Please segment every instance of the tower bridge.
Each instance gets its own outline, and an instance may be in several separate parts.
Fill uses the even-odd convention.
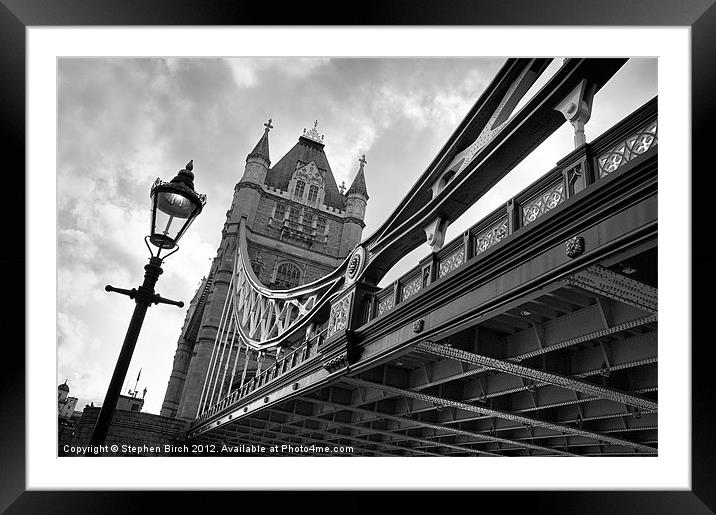
[[[591,114],[593,96],[624,65],[625,59],[569,59],[518,112],[512,112],[549,63],[548,59],[510,59],[501,70],[391,216],[372,236],[360,239],[368,197],[362,157],[354,182],[345,194],[338,191],[323,150],[324,141],[315,125],[273,169],[268,154],[269,121],[237,187],[219,252],[186,317],[162,414],[187,419],[192,443],[213,443],[336,447],[351,455],[382,456],[597,456],[656,455],[658,447],[657,314],[657,98],[652,99],[591,142],[585,142],[584,126]],[[446,228],[566,120],[574,127],[575,148],[541,178],[452,241],[444,242]],[[376,286],[401,257],[427,241],[432,250],[416,266],[384,288]],[[297,266],[298,285],[280,267]],[[288,213],[302,205],[301,220]],[[271,238],[281,255],[271,255]]]

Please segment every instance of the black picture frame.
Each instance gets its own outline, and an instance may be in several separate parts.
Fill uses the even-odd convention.
[[[694,193],[707,194],[702,177],[714,175],[709,153],[716,109],[716,7],[713,0],[692,0],[687,2],[614,0],[587,3],[570,0],[453,1],[439,4],[424,0],[363,2],[352,7],[348,17],[339,19],[334,5],[318,1],[283,5],[279,8],[261,2],[179,0],[0,0],[0,50],[3,72],[0,81],[0,129],[3,148],[3,178],[10,202],[3,214],[25,213],[24,199],[33,193],[25,190],[26,28],[34,26],[189,25],[291,25],[301,23],[316,25],[416,25],[685,26],[691,28],[692,130],[692,169],[701,171]],[[27,234],[13,215],[3,225],[9,247],[0,257],[6,271],[4,314],[5,329],[14,328],[17,333],[6,335],[3,347],[4,365],[0,378],[3,411],[0,417],[0,461],[3,471],[0,486],[0,508],[10,513],[138,513],[149,511],[157,500],[163,512],[203,511],[222,502],[233,503],[239,496],[244,506],[264,503],[266,492],[136,492],[26,491],[25,372],[24,325],[7,321],[25,319],[25,279],[17,270],[32,274],[25,261],[25,239],[39,236]],[[692,289],[692,489],[688,491],[564,491],[451,493],[450,505],[467,507],[472,503],[484,508],[488,502],[528,513],[715,513],[716,507],[716,446],[713,442],[716,426],[712,394],[714,390],[709,352],[712,338],[698,338],[708,317],[706,301],[700,303],[696,288]],[[278,495],[274,492],[271,497],[274,508],[290,502],[291,511],[321,512],[327,505],[309,491]],[[348,493],[332,507],[344,512],[361,513],[383,503],[382,494]],[[692,271],[707,278],[713,269],[713,255],[706,248],[712,242],[697,240],[692,250]],[[713,234],[708,228],[707,201],[692,198],[692,236]],[[401,512],[425,505],[431,494],[412,492],[401,500]],[[710,283],[701,279],[695,283],[703,293]]]

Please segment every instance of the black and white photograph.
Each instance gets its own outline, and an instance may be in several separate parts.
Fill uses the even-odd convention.
[[[25,268],[25,301],[15,295],[22,273],[9,273],[6,298],[25,311],[24,347],[8,336],[3,403],[6,409],[0,459],[8,471],[0,503],[10,513],[138,513],[162,511],[190,513],[250,506],[359,513],[391,503],[365,494],[394,490],[412,493],[401,511],[416,511],[432,493],[466,493],[447,502],[484,509],[494,501],[533,513],[695,513],[713,509],[711,415],[708,338],[692,327],[692,310],[708,306],[691,298],[710,276],[710,259],[691,265],[709,240],[692,237],[692,223],[705,224],[709,202],[692,199],[710,165],[700,163],[713,130],[707,125],[711,69],[716,6],[710,19],[692,4],[642,13],[631,4],[585,5],[579,13],[529,8],[512,12],[448,5],[432,19],[419,1],[412,12],[374,14],[367,4],[355,9],[356,25],[323,24],[318,5],[291,6],[265,26],[239,3],[197,11],[185,0],[155,8],[77,4],[72,10],[1,0],[0,22],[11,43],[0,99],[7,122],[1,126],[9,153],[22,161],[5,165],[7,181],[24,182],[26,208],[6,208],[6,264]],[[297,10],[312,10],[311,25],[289,15]],[[337,502],[313,494],[333,491],[347,493]],[[14,233],[25,229],[24,249]]]
[[[527,457],[552,456],[647,457],[659,455],[657,265],[658,87],[656,58],[67,58],[58,60],[57,283],[58,456],[432,456]]]

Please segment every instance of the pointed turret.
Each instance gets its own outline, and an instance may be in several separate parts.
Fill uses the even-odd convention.
[[[265,160],[267,164],[267,167],[270,166],[268,133],[273,127],[271,124],[272,120],[270,118],[267,123],[264,124],[265,128],[264,134],[261,137],[254,148],[252,152],[247,155],[247,164],[251,158],[261,158]]]
[[[263,184],[267,172],[270,165],[268,133],[273,127],[271,124],[272,120],[270,119],[264,125],[265,129],[263,134],[257,143],[252,152],[247,155],[244,173],[242,178],[242,182],[252,182],[256,184]]]
[[[364,172],[364,166],[367,162],[364,154],[359,161],[360,164],[359,170],[354,179],[353,182],[348,190],[347,194],[349,197],[353,193],[358,193],[365,197],[365,200],[368,200],[369,196],[368,196]]]
[[[264,125],[265,129],[263,134],[254,148],[247,156],[243,175],[236,186],[232,206],[228,214],[230,223],[237,223],[243,215],[248,217],[249,227],[253,224],[261,195],[262,188],[270,165],[268,133],[273,128],[271,118]]]
[[[340,250],[340,255],[346,255],[352,250],[354,246],[360,242],[362,231],[365,226],[364,219],[368,198],[367,190],[364,172],[364,167],[367,163],[364,154],[359,160],[359,169],[349,189],[345,194],[346,198],[346,212]]]

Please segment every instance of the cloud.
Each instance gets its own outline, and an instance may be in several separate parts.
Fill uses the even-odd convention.
[[[330,58],[226,58],[237,86],[244,88],[249,88],[258,86],[262,72],[272,68],[280,69],[289,79],[304,79],[313,73],[318,68],[325,65],[330,62]]]

